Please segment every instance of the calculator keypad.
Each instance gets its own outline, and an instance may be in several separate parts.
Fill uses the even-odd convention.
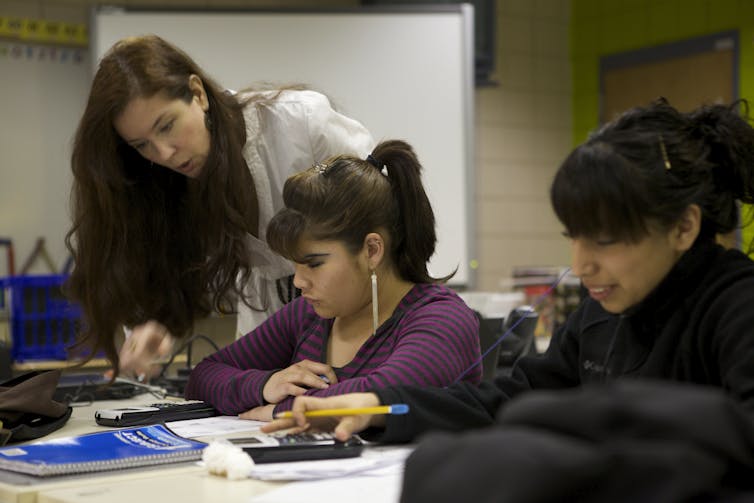
[[[277,438],[280,445],[313,444],[331,444],[334,440],[332,433],[320,432],[322,433],[314,432],[300,432],[302,433],[274,435]]]

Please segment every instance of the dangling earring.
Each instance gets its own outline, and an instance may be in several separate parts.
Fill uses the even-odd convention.
[[[211,130],[212,126],[212,120],[208,110],[205,113],[204,120],[207,130]]]
[[[376,272],[373,270],[371,273],[372,299],[373,323],[373,333],[376,334],[379,324],[378,292],[377,291],[377,279]]]

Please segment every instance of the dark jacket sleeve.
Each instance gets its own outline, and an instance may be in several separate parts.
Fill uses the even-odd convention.
[[[396,387],[375,390],[382,404],[406,403],[409,407],[409,413],[404,415],[391,415],[386,417],[386,427],[379,441],[384,442],[409,442],[425,431],[437,429],[456,431],[487,426],[493,423],[495,412],[506,397],[499,388],[492,383],[486,381],[477,386],[466,383],[458,383],[448,388]]]
[[[401,502],[430,501],[438,503],[464,501],[484,502],[609,501],[744,501],[743,497],[754,497],[754,422],[741,406],[719,389],[667,382],[631,380],[583,387],[567,391],[534,391],[510,401],[502,410],[495,426],[458,435],[436,433],[425,436],[406,462]]]

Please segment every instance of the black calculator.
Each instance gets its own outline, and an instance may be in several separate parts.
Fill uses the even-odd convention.
[[[295,434],[265,434],[261,433],[241,438],[228,439],[231,443],[240,447],[257,463],[267,463],[357,457],[361,455],[366,442],[357,436],[353,436],[344,442],[337,440],[331,432],[303,432]]]
[[[186,401],[182,402],[162,402],[149,405],[97,410],[95,414],[96,423],[105,426],[122,427],[155,424],[165,422],[216,416],[220,413],[210,405],[201,401]]]

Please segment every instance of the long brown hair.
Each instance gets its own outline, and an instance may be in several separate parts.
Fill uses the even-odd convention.
[[[156,35],[124,39],[115,44],[102,59],[92,83],[88,101],[75,136],[72,158],[73,184],[71,198],[72,226],[65,238],[75,264],[66,286],[69,296],[81,305],[84,315],[82,335],[89,347],[103,350],[117,369],[118,361],[113,337],[121,325],[132,326],[154,318],[167,326],[173,335],[182,336],[192,328],[195,319],[215,309],[222,312],[230,308],[230,295],[241,296],[241,287],[248,280],[251,266],[246,234],[257,232],[258,210],[254,185],[241,151],[247,139],[242,110],[246,103],[228,93],[205,74],[189,56]],[[152,165],[119,137],[112,123],[132,99],[163,95],[169,99],[192,100],[189,78],[193,74],[201,78],[210,106],[205,121],[211,137],[210,153],[200,176],[194,181],[171,170]]]

